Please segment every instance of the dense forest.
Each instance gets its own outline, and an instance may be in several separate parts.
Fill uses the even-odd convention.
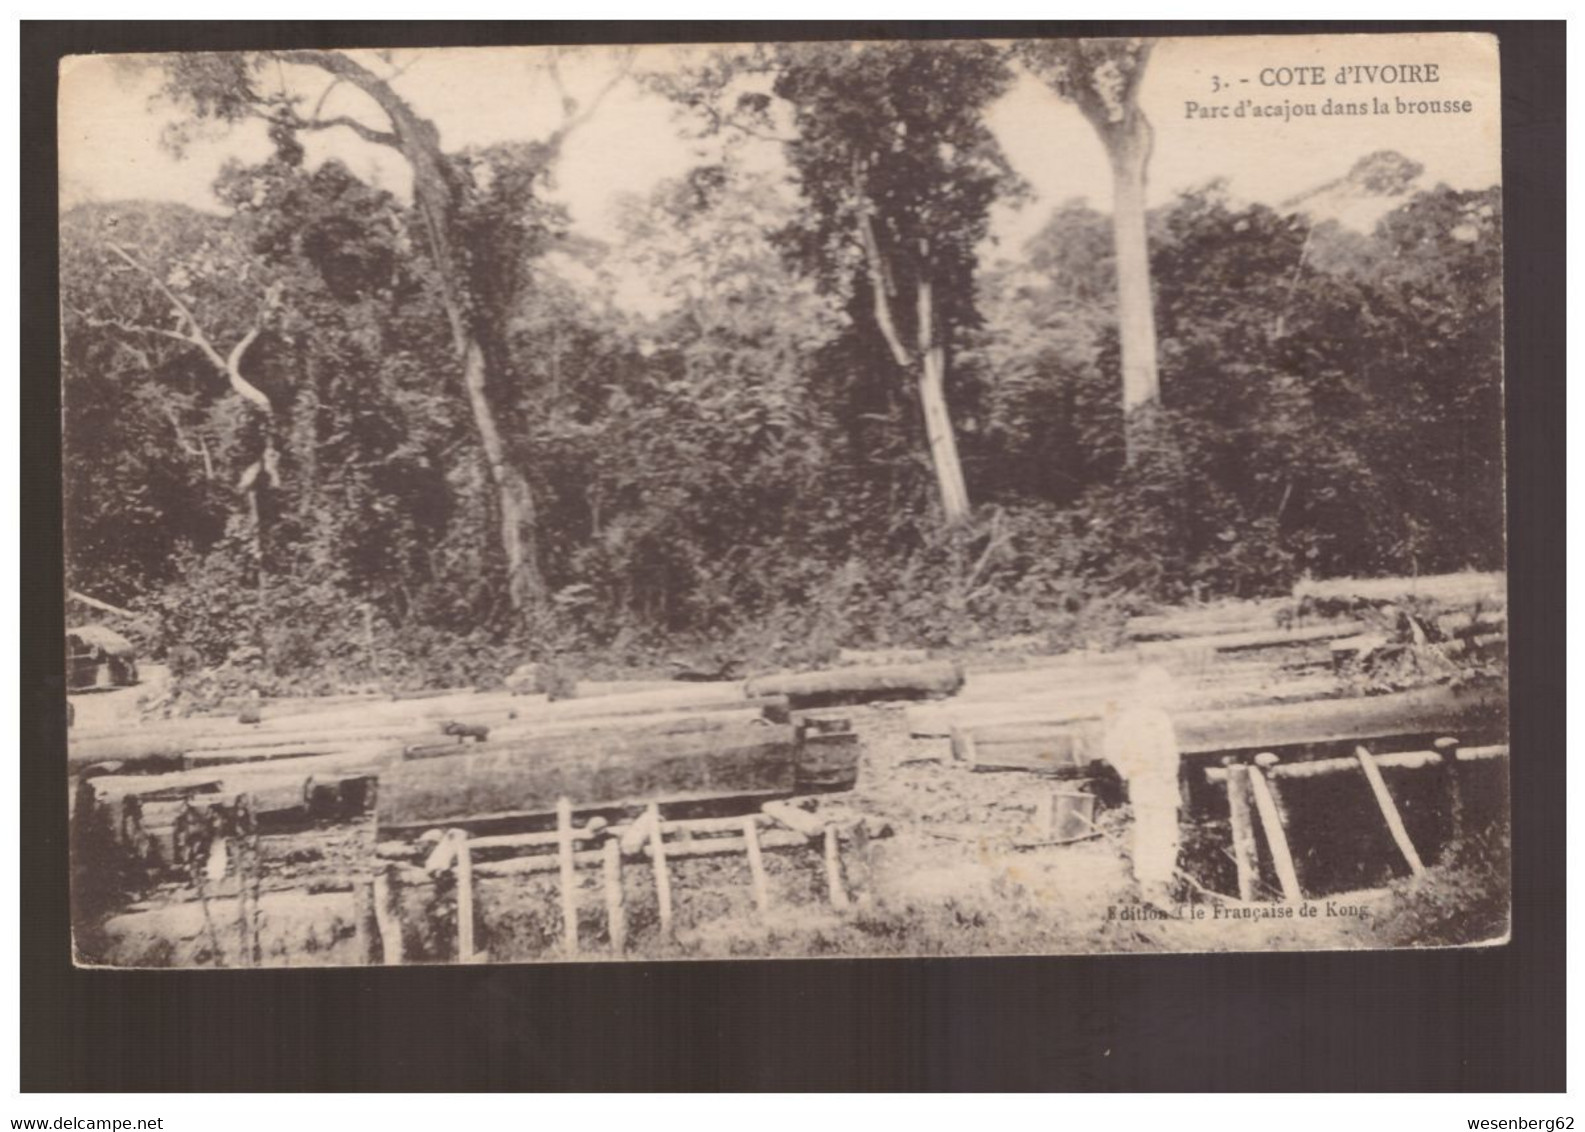
[[[1044,633],[1057,648],[1152,602],[1286,591],[1298,577],[1501,568],[1503,556],[1500,192],[1410,187],[1420,169],[1394,152],[1341,161],[1331,193],[1390,201],[1370,232],[1338,224],[1308,200],[1283,208],[1237,201],[1222,183],[1203,184],[1139,215],[1149,142],[1105,133],[1129,117],[1127,74],[1146,73],[1148,49],[1091,45],[1063,57],[984,44],[769,45],[656,75],[635,64],[615,81],[649,84],[721,156],[626,203],[618,241],[578,235],[549,191],[564,138],[599,106],[572,102],[556,135],[456,152],[386,76],[342,53],[307,51],[166,59],[162,95],[196,129],[266,122],[274,154],[224,168],[214,188],[223,212],[146,202],[85,203],[61,217],[67,585],[143,615],[155,653],[176,650],[239,688],[324,691],[355,682],[444,685],[497,679],[523,659],[638,666],[795,662],[845,644],[969,645],[1004,634]],[[1085,112],[1114,152],[1116,215],[1077,201],[1056,207],[1027,247],[989,244],[991,208],[1027,194],[985,117],[1023,67]],[[410,196],[366,183],[340,161],[308,162],[306,135],[344,129],[397,153],[413,173]],[[368,114],[327,118],[272,79],[279,67],[362,92]],[[659,298],[641,309],[617,295],[635,277]]]

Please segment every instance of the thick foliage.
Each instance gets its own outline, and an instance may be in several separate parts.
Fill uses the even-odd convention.
[[[627,205],[620,247],[572,241],[536,194],[540,154],[510,146],[458,158],[473,187],[458,229],[492,323],[516,429],[510,452],[534,483],[551,604],[526,626],[508,615],[493,507],[417,216],[334,161],[309,170],[286,134],[268,162],[225,170],[216,186],[228,216],[144,204],[94,205],[63,217],[68,578],[74,588],[159,615],[167,646],[184,645],[212,670],[188,688],[201,701],[236,693],[493,682],[522,659],[603,658],[625,666],[810,660],[855,643],[967,646],[1000,634],[1042,632],[1055,644],[1100,640],[1119,613],[1150,600],[1275,591],[1302,574],[1425,572],[1502,564],[1500,202],[1497,193],[1435,189],[1409,197],[1368,234],[1232,201],[1215,185],[1182,196],[1150,216],[1162,395],[1124,464],[1110,220],[1083,205],[1062,206],[1016,264],[977,269],[987,203],[1010,179],[976,115],[934,105],[930,91],[965,90],[978,107],[1006,82],[998,59],[917,49],[918,58],[881,64],[844,45],[780,59],[777,91],[800,108],[794,183],[747,171],[730,155]],[[941,529],[909,391],[855,299],[865,271],[850,221],[855,152],[897,250],[925,235],[956,347],[951,398],[977,514],[965,527]],[[258,326],[242,369],[274,406],[266,420],[191,341],[157,281],[182,300],[222,352]],[[277,478],[248,477],[267,434],[280,456]],[[646,284],[641,302],[616,301],[636,277]]]

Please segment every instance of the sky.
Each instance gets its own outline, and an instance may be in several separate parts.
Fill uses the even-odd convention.
[[[1157,136],[1149,174],[1152,205],[1214,178],[1226,178],[1234,197],[1277,205],[1342,176],[1359,157],[1384,148],[1400,152],[1426,167],[1419,187],[1485,188],[1501,180],[1495,41],[1470,35],[1171,38],[1158,44],[1139,96]],[[224,160],[262,160],[270,149],[257,123],[202,139],[179,160],[157,144],[175,109],[150,103],[159,81],[154,71],[114,65],[109,57],[76,57],[62,62],[60,175],[63,205],[85,200],[158,199],[218,210],[209,187]],[[447,149],[546,136],[560,120],[560,97],[545,68],[545,48],[467,48],[398,52],[388,62],[371,54],[353,53],[378,72],[404,67],[393,86],[436,125]],[[566,145],[553,192],[570,210],[575,231],[604,240],[617,237],[615,201],[623,194],[642,194],[711,154],[688,137],[668,103],[629,81],[617,86]],[[1076,197],[1110,210],[1110,173],[1101,144],[1086,120],[1036,80],[1024,74],[989,113],[989,125],[1033,195],[1020,209],[997,208],[992,229],[1000,255],[1014,255],[1056,206]],[[364,177],[404,194],[408,179],[399,157],[340,128],[307,138],[311,162],[335,155]],[[1470,101],[1470,112],[1336,117],[1319,113],[1325,101]],[[562,60],[566,90],[584,101],[613,74],[615,49],[589,48]],[[1436,84],[1375,81],[1338,86],[1340,68],[1389,65],[1436,68]],[[379,127],[380,113],[358,92],[343,84],[329,93],[324,116],[348,114]],[[281,68],[278,81],[316,100],[324,78],[298,68]],[[1332,210],[1344,222],[1365,227],[1385,206],[1357,202]],[[1256,108],[1281,110],[1284,102],[1313,103],[1316,114],[1297,118],[1249,117]],[[641,71],[667,67],[675,47],[647,47],[636,58]],[[1189,111],[1190,101],[1228,115],[1210,118]],[[1315,77],[1319,66],[1327,85],[1291,85]],[[1245,99],[1244,117],[1231,116]]]

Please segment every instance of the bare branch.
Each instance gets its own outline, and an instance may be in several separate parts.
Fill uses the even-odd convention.
[[[279,121],[293,129],[308,131],[317,131],[345,127],[370,143],[390,147],[398,147],[399,140],[396,134],[375,129],[348,115],[339,115],[329,119],[316,116],[310,119],[305,119],[288,109],[283,108],[273,120]]]
[[[553,153],[557,151],[571,133],[591,119],[599,107],[618,85],[630,75],[637,47],[630,46],[620,55],[618,64],[614,72],[587,103],[580,108],[576,100],[570,97],[564,85],[560,72],[557,53],[553,52],[547,69],[561,98],[564,118],[562,123],[544,144]]]
[[[200,348],[215,367],[224,374],[237,394],[267,413],[273,413],[273,407],[267,395],[242,376],[238,366],[242,354],[258,335],[261,328],[257,323],[233,349],[229,359],[222,357],[205,333],[191,309],[159,278],[158,274],[118,245],[107,241],[106,246],[122,260],[149,279],[172,304],[187,328],[187,334],[153,328],[142,328],[187,342]]]
[[[318,120],[330,95],[343,80],[342,76],[333,76],[330,82],[325,88],[316,102],[314,110],[311,116],[311,120]]]

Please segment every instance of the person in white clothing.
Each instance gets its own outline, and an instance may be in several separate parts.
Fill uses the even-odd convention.
[[[1179,848],[1180,753],[1173,723],[1165,707],[1175,689],[1171,676],[1159,667],[1147,667],[1138,674],[1129,702],[1109,706],[1103,741],[1103,757],[1126,782],[1133,818],[1133,872],[1143,895],[1152,899],[1165,899],[1174,879]]]

